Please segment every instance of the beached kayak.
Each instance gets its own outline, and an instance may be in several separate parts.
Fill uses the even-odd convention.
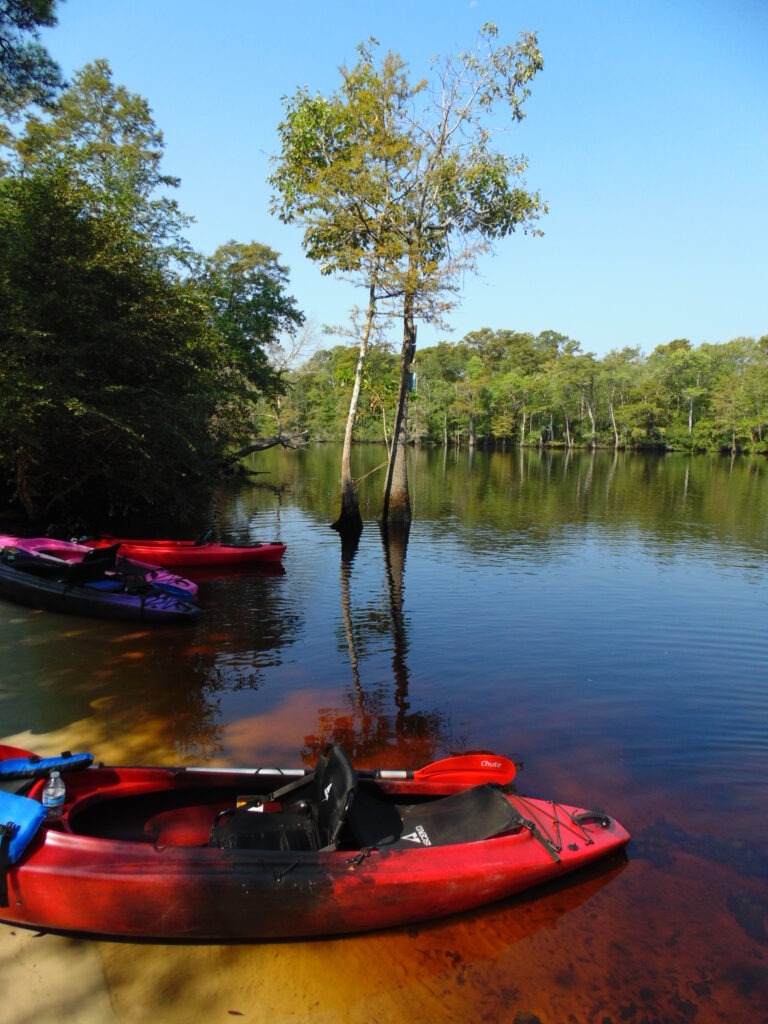
[[[287,546],[279,543],[267,543],[244,546],[225,545],[208,542],[198,543],[193,540],[152,540],[102,537],[88,538],[83,543],[93,547],[105,547],[119,542],[121,552],[129,557],[148,561],[162,565],[189,566],[218,566],[241,565],[280,562]]]
[[[126,557],[119,550],[119,545],[114,545],[115,562],[108,567],[107,571],[122,576],[131,576],[144,579],[149,584],[189,601],[197,600],[198,584],[162,567]],[[26,538],[0,534],[0,547],[14,546],[30,553],[42,555],[69,563],[81,563],[85,560],[105,557],[104,553],[109,548],[100,548],[101,554],[97,556],[92,555],[93,548],[77,543],[46,537]]]
[[[4,906],[0,906],[0,919],[28,926],[94,934],[169,939],[233,940],[326,935],[392,927],[467,910],[562,876],[623,849],[630,837],[625,829],[605,813],[522,796],[511,786],[515,764],[494,754],[471,754],[439,761],[416,771],[355,771],[341,747],[329,747],[314,770],[154,768],[134,767],[61,767],[68,794],[59,817],[42,819],[40,803],[45,778],[30,779],[26,752],[0,745],[0,821],[19,824],[16,846],[6,858]],[[49,760],[38,774],[45,777],[52,766]]]
[[[187,599],[149,584],[144,577],[116,572],[111,566],[111,559],[85,558],[80,562],[70,563],[41,554],[35,554],[13,546],[0,548],[0,598],[30,607],[51,611],[106,618],[187,623],[195,622],[199,613],[197,607]]]

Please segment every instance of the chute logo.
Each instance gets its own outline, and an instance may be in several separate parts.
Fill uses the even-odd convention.
[[[406,834],[401,838],[420,845],[431,846],[432,844],[426,831],[421,825],[417,825],[412,833]]]

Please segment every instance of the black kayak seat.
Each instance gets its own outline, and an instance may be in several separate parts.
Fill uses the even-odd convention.
[[[356,773],[345,751],[336,744],[328,747],[320,759],[315,774],[315,810],[320,848],[335,848],[339,841],[358,790]]]
[[[64,575],[66,582],[72,585],[85,585],[103,580],[107,571],[114,567],[114,562],[107,558],[100,558],[76,563],[70,563]]]
[[[357,789],[357,779],[351,763],[342,748],[332,744],[326,750],[312,773],[248,805],[226,810],[216,817],[208,844],[220,848],[280,851],[331,850],[338,847]],[[262,805],[276,800],[283,802],[283,810],[264,813]]]
[[[364,848],[411,849],[419,847],[442,846],[481,841],[503,833],[518,830],[521,826],[521,816],[506,798],[502,789],[496,784],[489,783],[476,786],[458,793],[411,805],[396,805],[362,790],[358,792],[352,804],[348,820],[349,827],[357,843]]]
[[[95,562],[100,564],[104,563],[110,568],[114,568],[116,565],[120,543],[118,542],[108,547],[91,549],[82,556],[81,564],[86,564]]]

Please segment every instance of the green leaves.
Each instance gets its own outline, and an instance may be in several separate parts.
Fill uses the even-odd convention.
[[[51,172],[60,169],[81,188],[93,213],[105,211],[116,214],[137,233],[171,257],[182,259],[190,252],[182,234],[191,220],[181,213],[175,201],[162,194],[162,189],[178,187],[178,179],[163,173],[161,167],[164,144],[162,133],[155,124],[147,100],[113,81],[111,69],[106,61],[98,60],[74,74],[72,83],[45,118],[31,116],[17,145],[17,169],[27,174],[40,170]]]
[[[255,242],[247,244],[230,241],[216,250],[205,262],[200,283],[211,307],[214,324],[225,340],[231,355],[256,386],[263,388],[274,383],[267,364],[268,351],[277,344],[281,333],[294,334],[304,321],[304,315],[298,310],[295,299],[287,294],[288,270],[278,262],[279,254],[268,247]]]
[[[0,4],[0,110],[14,116],[27,104],[35,103],[45,105],[51,102],[63,83],[60,69],[41,45],[36,42],[39,28],[51,26],[57,22],[54,14],[55,0],[3,0]]]

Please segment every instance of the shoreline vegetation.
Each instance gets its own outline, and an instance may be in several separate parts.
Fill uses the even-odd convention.
[[[611,351],[602,358],[581,350],[581,343],[556,332],[529,333],[484,328],[455,343],[444,342],[417,352],[413,363],[408,425],[409,443],[423,446],[472,447],[500,450],[515,448],[588,449],[593,448],[644,451],[719,452],[730,454],[768,454],[768,335],[694,347],[686,338],[660,345],[647,357],[637,347]],[[340,441],[343,435],[357,352],[355,346],[339,346],[316,353],[289,376],[281,410],[282,422],[290,433],[302,431],[313,441]],[[355,441],[380,441],[390,446],[396,403],[397,357],[381,344],[369,352],[355,430]]]

